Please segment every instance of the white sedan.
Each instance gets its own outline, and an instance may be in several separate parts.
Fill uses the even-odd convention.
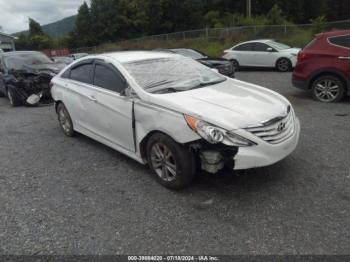
[[[226,77],[189,58],[169,53],[132,51],[89,56],[70,65],[52,80],[52,95],[55,101],[55,106],[61,128],[66,135],[71,136],[77,131],[119,151],[143,164],[148,164],[161,184],[167,187],[176,189],[188,186],[195,176],[197,166],[210,173],[216,173],[226,165],[235,170],[266,166],[276,163],[290,154],[298,144],[300,127],[299,122],[290,103],[281,95],[262,87]]]
[[[297,48],[291,48],[290,46],[270,40],[256,40],[254,41],[250,41],[238,44],[230,49],[224,51],[224,58],[233,62],[233,63],[236,68],[241,67],[266,67],[275,68],[281,72],[285,72],[290,70],[295,67],[297,60],[297,55],[301,49]]]

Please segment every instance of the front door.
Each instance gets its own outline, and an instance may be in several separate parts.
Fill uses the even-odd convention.
[[[256,63],[257,66],[266,67],[275,67],[276,60],[275,56],[276,52],[276,50],[264,43],[256,42],[254,46],[254,51],[255,55]]]
[[[127,86],[126,82],[117,69],[111,65],[103,62],[96,62],[95,66],[94,81],[93,83],[94,87],[94,96],[95,100],[91,117],[94,122],[94,127],[99,136],[101,136],[105,139],[131,152],[135,152],[132,122],[132,111],[133,103],[132,99],[121,94]]]

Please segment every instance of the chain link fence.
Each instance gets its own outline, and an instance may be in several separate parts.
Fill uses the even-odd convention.
[[[140,44],[151,41],[156,42],[162,42],[186,40],[202,39],[208,41],[217,41],[229,38],[235,39],[234,38],[247,40],[260,39],[274,39],[283,41],[290,40],[289,43],[295,41],[297,44],[302,45],[306,37],[306,41],[310,40],[313,35],[319,30],[326,31],[337,29],[350,29],[350,20],[344,20],[342,21],[329,22],[318,27],[311,24],[303,24],[295,25],[291,24],[287,25],[268,25],[246,26],[242,26],[222,28],[208,28],[196,30],[192,30],[158,35],[154,35],[121,41],[113,44],[122,46],[126,46],[136,44]],[[95,46],[93,47],[84,47],[71,50],[72,53],[86,52],[91,53],[99,53],[99,46]]]

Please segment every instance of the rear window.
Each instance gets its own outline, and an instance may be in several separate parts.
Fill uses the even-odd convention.
[[[330,43],[334,44],[335,45],[343,47],[350,48],[350,35],[345,35],[347,36],[342,36],[332,37],[328,39]]]

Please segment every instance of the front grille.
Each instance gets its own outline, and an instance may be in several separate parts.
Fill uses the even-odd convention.
[[[246,130],[252,133],[258,137],[269,143],[273,144],[277,144],[282,142],[286,140],[292,136],[294,134],[295,130],[295,126],[293,114],[292,112],[289,112],[287,116],[282,119],[279,119],[275,121],[270,121],[266,124],[262,126],[256,127],[247,128]]]

